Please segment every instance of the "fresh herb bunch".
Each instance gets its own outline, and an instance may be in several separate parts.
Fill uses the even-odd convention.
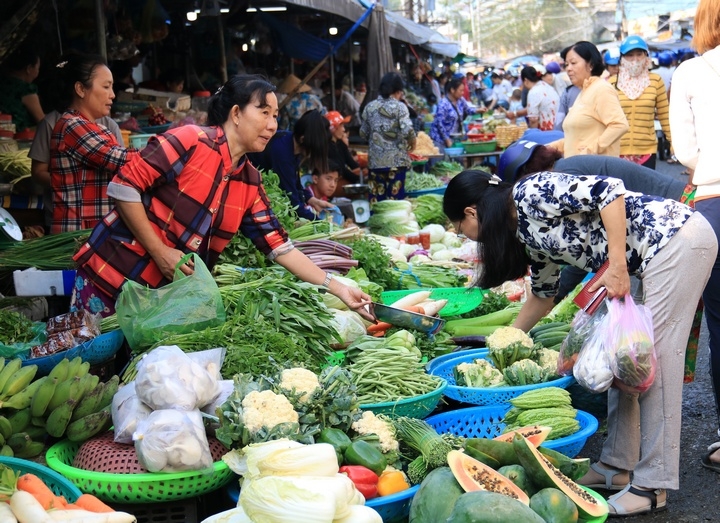
[[[353,249],[353,259],[358,260],[360,268],[364,269],[370,281],[377,283],[385,290],[397,289],[397,276],[393,268],[390,256],[386,254],[381,244],[375,240],[364,237],[360,237],[347,244]]]
[[[468,312],[453,318],[453,319],[460,318],[472,318],[481,316],[502,310],[509,306],[511,302],[504,293],[497,293],[489,290],[485,295],[480,305],[474,309]]]
[[[32,321],[24,315],[10,310],[0,310],[0,342],[6,345],[12,345],[16,343],[27,343],[36,336],[32,329],[33,325]]]

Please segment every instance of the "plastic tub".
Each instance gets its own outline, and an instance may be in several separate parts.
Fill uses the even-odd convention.
[[[155,136],[155,134],[131,134],[129,139],[130,141],[130,146],[137,149],[141,149],[144,148],[151,137]]]
[[[445,148],[445,153],[450,157],[462,155],[465,149],[462,147],[447,147],[449,148]]]
[[[409,516],[410,508],[414,496],[419,489],[420,485],[416,485],[408,489],[391,495],[374,498],[366,501],[365,505],[374,509],[382,518],[385,523]]]
[[[440,400],[447,385],[447,381],[443,379],[438,388],[426,394],[414,397],[388,402],[360,405],[361,410],[368,410],[378,414],[383,414],[392,417],[398,417],[402,416],[419,419],[423,419],[430,415],[436,408]]]
[[[471,141],[463,142],[463,147],[466,154],[472,154],[492,152],[496,150],[497,146],[497,141],[495,140],[481,142]]]

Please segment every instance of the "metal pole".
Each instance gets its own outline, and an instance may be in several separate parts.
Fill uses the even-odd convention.
[[[221,75],[223,84],[224,84],[228,81],[227,66],[226,56],[226,52],[223,27],[221,15],[218,13],[217,19],[219,35],[220,66]]]
[[[103,0],[95,0],[95,9],[96,25],[98,44],[98,54],[102,56],[106,61],[107,59],[106,39],[105,34],[106,32]]]
[[[352,38],[348,39],[349,57],[349,81],[350,83],[349,88],[350,92],[353,97],[355,96],[354,81],[354,71],[353,56],[354,46]]]
[[[332,104],[332,110],[336,110],[336,104],[335,83],[335,79],[334,58],[334,54],[330,54],[330,80],[331,84],[330,88]]]

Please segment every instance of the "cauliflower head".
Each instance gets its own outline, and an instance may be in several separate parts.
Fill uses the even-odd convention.
[[[262,391],[253,391],[247,394],[242,400],[243,416],[243,420],[246,428],[252,433],[258,433],[263,427],[272,428],[282,423],[297,423],[299,419],[298,413],[294,410],[292,405],[286,397],[275,393],[269,390]]]
[[[544,369],[534,361],[529,359],[523,359],[513,363],[502,371],[506,383],[511,386],[521,386],[541,383],[545,381],[546,373]]]
[[[374,434],[378,436],[382,452],[386,453],[399,450],[399,444],[396,438],[393,424],[378,417],[371,411],[364,411],[361,417],[352,424],[351,428],[359,434],[363,435]]]
[[[497,369],[486,359],[477,359],[472,362],[465,362],[458,365],[454,368],[454,373],[457,385],[461,386],[485,388],[505,385],[503,374]]]
[[[496,368],[501,371],[515,362],[521,360],[533,357],[535,349],[533,340],[522,330],[512,327],[500,327],[494,331],[491,335],[486,338],[486,344],[489,351],[489,355]]]
[[[313,372],[304,368],[298,367],[296,368],[286,369],[281,372],[279,388],[284,391],[294,392],[301,395],[299,399],[300,402],[306,402],[320,386],[318,376]]]
[[[558,375],[557,369],[559,356],[559,351],[546,348],[540,348],[535,355],[535,360],[543,369],[545,371],[548,378]]]

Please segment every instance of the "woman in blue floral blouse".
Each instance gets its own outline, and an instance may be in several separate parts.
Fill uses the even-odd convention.
[[[463,171],[449,183],[444,198],[444,211],[459,233],[478,241],[479,253],[483,263],[478,282],[481,287],[488,288],[525,276],[530,268],[532,290],[513,325],[527,331],[552,307],[562,265],[569,264],[594,273],[609,259],[609,268],[590,291],[605,286],[609,298],[622,298],[630,292],[630,274],[635,274],[643,280],[645,304],[652,312],[657,366],[655,381],[645,393],[631,394],[611,387],[608,398],[608,434],[600,458],[579,482],[587,486],[620,491],[608,499],[611,515],[631,515],[649,512],[665,507],[668,489],[679,489],[679,458],[684,352],[696,305],[711,271],[718,248],[711,226],[701,214],[678,202],[627,191],[620,179],[600,176],[582,176],[548,172],[533,173],[511,185],[483,171]]]
[[[407,171],[412,164],[408,152],[414,148],[416,136],[407,105],[403,102],[404,82],[398,73],[387,73],[382,77],[379,87],[379,97],[367,104],[363,111],[360,135],[369,141],[368,156],[370,198],[372,202],[388,199],[405,199],[404,183]]]
[[[465,87],[463,82],[463,78],[453,78],[447,82],[445,86],[446,96],[439,101],[436,113],[430,129],[430,137],[442,153],[445,147],[451,147],[453,143],[452,135],[463,133],[463,121],[469,115],[476,113],[476,109],[470,107],[464,97]]]

